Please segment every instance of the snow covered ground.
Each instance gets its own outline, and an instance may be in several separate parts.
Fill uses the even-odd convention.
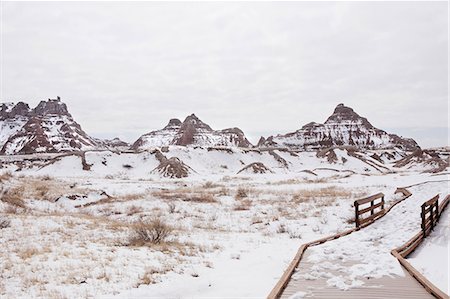
[[[326,158],[317,158],[314,153],[294,154],[277,150],[275,155],[265,152],[233,150],[232,154],[222,150],[190,149],[175,147],[164,153],[168,157],[177,157],[194,169],[187,178],[167,179],[152,171],[159,163],[150,152],[136,153],[88,152],[85,158],[91,169],[84,171],[80,155],[56,158],[53,154],[46,157],[0,157],[0,189],[2,193],[0,204],[0,217],[10,221],[10,225],[0,230],[1,249],[0,254],[0,297],[5,298],[137,298],[248,297],[261,298],[267,296],[295,254],[299,246],[303,243],[353,227],[353,201],[370,194],[384,191],[388,204],[400,197],[394,194],[396,187],[432,180],[447,180],[448,176],[394,168],[373,159],[368,162],[349,155],[344,151],[337,151],[338,162],[329,163]],[[158,219],[174,229],[162,244],[136,244],[131,242],[136,222]],[[256,161],[262,162],[273,171],[263,174],[237,173],[242,167]],[[444,192],[441,187],[412,187],[412,191],[417,193],[417,200],[407,201],[414,205],[434,192]]]

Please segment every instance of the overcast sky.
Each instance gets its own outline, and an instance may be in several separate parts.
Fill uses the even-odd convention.
[[[341,101],[369,119],[376,127],[416,139],[421,146],[448,145],[448,2],[334,2],[235,3],[77,2],[2,2],[2,73],[0,101],[27,101],[32,107],[43,99],[61,96],[72,114],[88,134],[98,137],[119,137],[132,142],[143,133],[164,127],[170,118],[184,119],[188,114],[194,113],[213,128],[240,127],[255,143],[259,136],[291,132],[311,121],[323,122]]]

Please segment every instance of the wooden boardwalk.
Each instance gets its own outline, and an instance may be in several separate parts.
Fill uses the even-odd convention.
[[[408,272],[403,270],[405,276],[393,276],[395,277],[386,276],[376,279],[364,279],[364,285],[360,287],[351,288],[347,290],[342,290],[338,288],[327,285],[327,278],[323,278],[315,280],[308,280],[303,277],[310,272],[315,263],[307,262],[310,255],[310,250],[307,250],[296,273],[293,276],[280,298],[287,299],[299,292],[307,293],[303,298],[316,298],[327,299],[338,298],[359,299],[363,298],[368,299],[381,299],[392,298],[401,299],[405,298],[412,299],[425,299],[429,298],[434,299],[435,297],[428,293]],[[346,264],[346,266],[351,266],[351,264]]]
[[[408,267],[403,268],[402,256],[395,254],[392,245],[404,247],[414,242],[411,241],[405,242],[405,236],[412,236],[412,232],[420,230],[420,217],[419,213],[420,205],[427,199],[414,196],[407,202],[398,202],[396,207],[392,207],[382,216],[386,216],[369,226],[364,227],[359,230],[342,234],[337,238],[330,237],[324,242],[310,242],[301,247],[298,254],[268,297],[269,299],[282,298],[362,298],[366,299],[391,298],[449,298],[437,289],[435,293],[429,290],[434,286],[425,279],[421,280],[417,271]],[[351,275],[348,269],[352,267],[377,267],[378,260],[371,260],[371,249],[385,256],[378,256],[383,259],[392,252],[393,256],[389,264],[391,270],[395,268],[399,271],[387,271],[386,276],[368,279],[365,275]],[[356,281],[360,283],[344,290],[342,289]],[[326,251],[332,248],[332,253],[328,255]],[[341,284],[341,289],[333,285]],[[420,243],[415,242],[414,248]],[[449,202],[449,195],[445,201]],[[355,244],[355,246],[348,246],[348,244]],[[395,275],[391,273],[396,273],[404,275]],[[360,250],[353,251],[356,247]],[[409,213],[404,214],[408,209]],[[416,224],[417,229],[413,229]],[[346,258],[358,256],[355,258]]]

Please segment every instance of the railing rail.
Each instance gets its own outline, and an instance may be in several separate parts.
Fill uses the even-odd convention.
[[[384,194],[381,192],[362,199],[357,200],[354,202],[355,212],[355,222],[357,228],[364,224],[371,221],[385,213],[385,205]],[[363,215],[370,212],[370,216],[364,218]],[[361,206],[365,205],[370,203],[370,206],[361,208]]]
[[[439,299],[447,299],[450,297],[432,283],[405,259],[422,243],[428,233],[429,234],[431,231],[431,225],[429,221],[429,227],[425,226],[425,232],[423,229],[404,244],[402,246],[391,251],[391,253],[410,274],[431,294],[435,297]],[[424,208],[431,207],[436,210],[436,214],[434,216],[434,221],[438,221],[442,213],[449,203],[450,201],[450,195],[447,195],[446,197],[440,205],[438,205],[438,200],[439,196],[437,195],[426,202],[422,206],[422,210],[421,214],[422,218],[422,228],[424,221]],[[433,209],[429,208],[425,214],[431,211]],[[436,206],[439,208],[434,208]]]
[[[423,235],[423,237],[425,237],[432,231],[436,224],[439,219],[439,195],[434,196],[434,197],[422,204],[421,209],[421,214],[422,222],[421,226]]]

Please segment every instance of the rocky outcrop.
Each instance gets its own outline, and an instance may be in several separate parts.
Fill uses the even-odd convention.
[[[401,168],[403,167],[408,168],[422,168],[424,172],[437,173],[444,171],[450,166],[449,159],[444,159],[440,156],[438,152],[434,150],[426,150],[418,149],[413,152],[405,157],[397,161],[394,165],[394,167]]]
[[[97,143],[102,145],[106,148],[111,149],[129,149],[130,145],[130,144],[126,142],[121,140],[120,138],[116,137],[117,138],[109,139],[99,139],[95,138],[95,139],[97,142]]]
[[[151,173],[159,173],[161,176],[171,178],[179,178],[188,177],[192,170],[189,166],[182,162],[179,158],[175,157],[168,158],[163,155],[158,149],[154,153],[156,158],[160,163]]]
[[[168,125],[162,129],[151,132],[143,135],[132,145],[132,149],[136,150],[157,147],[161,147],[170,145],[191,146],[218,147],[242,147],[246,148],[252,146],[240,128],[231,128],[220,130],[214,130],[208,125],[202,121],[194,114],[187,116],[183,122],[177,119],[171,119]]]
[[[131,148],[135,150],[144,148],[161,147],[167,146],[172,144],[175,136],[181,127],[182,123],[179,119],[171,119],[167,125],[163,129],[154,131],[143,135],[137,140],[134,142]]]
[[[18,102],[17,104],[9,103],[0,104],[0,154],[27,154],[45,152],[63,152],[96,149],[103,149],[118,146],[127,146],[129,145],[117,139],[109,140],[102,140],[90,137],[73,118],[69,112],[66,104],[58,97],[57,99],[49,99],[46,101],[42,101],[32,110],[25,102]]]
[[[359,116],[352,108],[347,107],[343,104],[338,104],[333,113],[323,124],[314,122],[310,122],[297,131],[283,135],[270,136],[266,139],[261,139],[259,143],[259,147],[285,147],[300,150],[314,150],[328,148],[338,146],[353,146],[363,149],[379,149],[399,147],[404,150],[413,150],[418,148],[417,143],[412,139],[400,137],[394,134],[390,134],[382,130],[375,128],[366,118]]]
[[[46,101],[42,101],[31,111],[26,103],[20,102],[7,111],[2,104],[2,114],[3,122],[10,122],[13,120],[16,125],[15,129],[10,131],[2,146],[0,154],[26,154],[38,152],[54,152],[80,150],[95,148],[98,144],[95,140],[86,134],[78,123],[74,121],[65,104],[64,105],[59,98]]]
[[[264,173],[273,173],[273,171],[271,170],[262,163],[260,162],[255,162],[246,166],[239,171],[238,170],[238,174],[243,173],[266,174]]]

